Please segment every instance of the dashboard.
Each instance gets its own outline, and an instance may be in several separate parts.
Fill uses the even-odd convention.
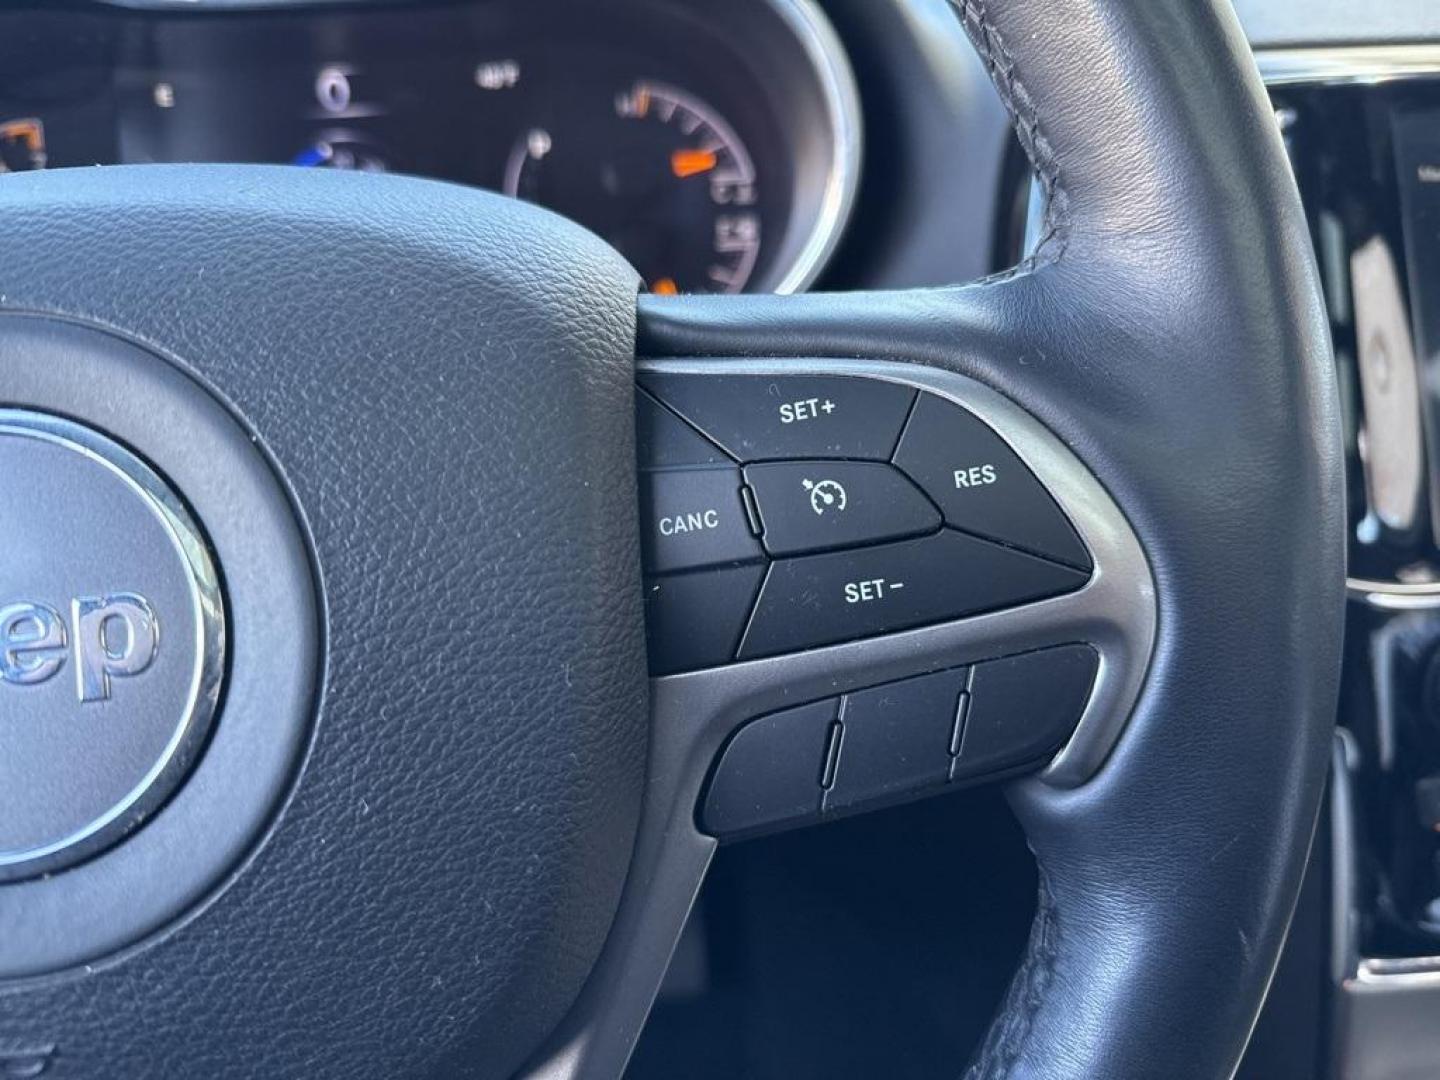
[[[792,292],[812,285],[834,252],[855,202],[861,164],[862,118],[852,69],[827,16],[810,0],[622,0],[598,5],[581,0],[301,6],[231,10],[197,4],[130,7],[33,1],[0,11],[0,172],[115,163],[243,162],[412,174],[489,189],[546,206],[587,226],[625,254],[654,293]]]

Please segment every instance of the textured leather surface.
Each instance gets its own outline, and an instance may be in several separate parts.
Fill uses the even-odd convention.
[[[1148,550],[1158,591],[1159,639],[1145,692],[1116,751],[1092,782],[1069,793],[1028,782],[1013,797],[1042,871],[1041,903],[1028,955],[972,1071],[974,1077],[1222,1077],[1234,1070],[1263,997],[1288,923],[1317,814],[1340,669],[1344,560],[1343,487],[1336,394],[1325,321],[1302,211],[1264,94],[1229,5],[1213,0],[956,0],[1050,195],[1050,217],[1036,257],[1014,274],[973,287],[889,295],[718,300],[645,298],[641,306],[641,351],[653,355],[814,355],[904,358],[952,368],[991,384],[1048,423],[1109,488]]]
[[[194,919],[121,962],[21,990],[0,988],[0,1046],[56,1044],[56,1074],[74,1078],[507,1076],[564,1014],[590,969],[611,922],[633,844],[645,761],[647,712],[633,459],[634,271],[595,238],[533,207],[456,187],[394,178],[286,169],[146,167],[7,177],[0,189],[0,306],[65,314],[113,327],[175,357],[234,407],[289,484],[312,539],[328,638],[322,695],[312,749],[289,806],[254,861]],[[252,650],[286,647],[233,626],[234,664]]]

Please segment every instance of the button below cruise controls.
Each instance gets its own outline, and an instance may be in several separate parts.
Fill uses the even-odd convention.
[[[971,687],[972,700],[950,777],[956,780],[990,774],[1043,760],[1060,748],[1073,732],[1092,694],[1100,658],[1093,647],[1083,644],[1070,644],[981,664],[974,671]]]
[[[702,829],[726,839],[865,810],[1042,767],[1071,737],[1090,700],[1099,668],[1099,654],[1087,644],[1067,644],[944,670],[860,690],[765,716],[742,727],[723,751],[702,804]]]
[[[821,813],[822,771],[838,703],[834,698],[767,716],[746,725],[728,744],[716,769],[701,811],[702,826],[713,834],[726,836],[805,820]]]
[[[1013,606],[1078,590],[1088,581],[1088,574],[947,529],[931,538],[778,561],[771,566],[739,653],[743,660],[857,639]]]
[[[916,393],[912,388],[872,378],[804,375],[702,375],[671,373],[646,373],[639,376],[641,385],[740,461],[834,457],[889,461]]]
[[[740,470],[732,465],[715,468],[680,469],[643,473],[641,477],[642,537],[646,569],[651,573],[665,573],[707,566],[761,560],[765,554],[753,532],[742,501]]]
[[[720,665],[732,661],[766,569],[759,563],[650,578],[644,584],[645,613],[651,675],[659,676]]]
[[[942,526],[939,513],[919,489],[889,464],[847,461],[795,461],[758,464],[745,467],[745,478],[754,493],[763,527],[763,544],[772,557],[875,543],[935,532]]]
[[[849,694],[844,700],[841,719],[843,732],[833,784],[825,795],[823,810],[831,811],[942,786],[949,781],[957,729],[963,733],[962,696],[967,690],[969,670],[963,666]]]
[[[1001,437],[970,412],[929,393],[921,393],[893,461],[936,501],[950,526],[1029,551],[1089,571],[1093,564],[1087,549],[1049,493]]]

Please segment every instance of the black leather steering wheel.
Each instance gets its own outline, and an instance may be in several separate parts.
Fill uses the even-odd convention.
[[[716,843],[695,821],[714,758],[744,721],[789,705],[1095,631],[1113,696],[1093,708],[1050,771],[1010,789],[1041,870],[1040,906],[1027,955],[970,1076],[1225,1077],[1238,1063],[1286,934],[1320,803],[1340,668],[1344,576],[1343,469],[1330,345],[1304,220],[1273,118],[1241,32],[1224,0],[955,0],[956,9],[991,71],[1047,196],[1043,236],[1017,271],[972,286],[915,292],[731,298],[639,297],[635,273],[593,236],[535,207],[429,181],[244,167],[135,167],[7,177],[0,190],[0,409],[92,428],[150,463],[199,523],[225,589],[224,695],[186,781],[74,866],[0,877],[0,1048],[81,1076],[616,1076],[623,1068]],[[971,402],[1048,482],[1074,472],[1066,505],[1114,601],[1101,618],[1079,601],[1047,601],[896,634],[721,666],[721,674],[647,679],[634,436],[636,355],[647,370],[694,377],[817,371],[900,381]],[[0,566],[0,606],[31,591],[54,541],[3,522],[29,560]],[[65,571],[94,579],[74,589],[125,589],[125,567],[99,558]],[[115,523],[83,519],[102,550]],[[25,717],[0,701],[0,729]]]

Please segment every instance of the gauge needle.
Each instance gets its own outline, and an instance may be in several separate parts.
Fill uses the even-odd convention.
[[[654,294],[661,295],[678,295],[679,291],[678,286],[673,278],[663,277],[652,284],[651,290]]]
[[[674,176],[681,179],[705,173],[714,169],[717,164],[717,155],[715,151],[702,149],[678,149],[671,154],[671,166]]]
[[[0,139],[11,140],[23,143],[27,150],[34,152],[44,148],[43,130],[38,120],[26,120],[11,121],[0,125]]]

